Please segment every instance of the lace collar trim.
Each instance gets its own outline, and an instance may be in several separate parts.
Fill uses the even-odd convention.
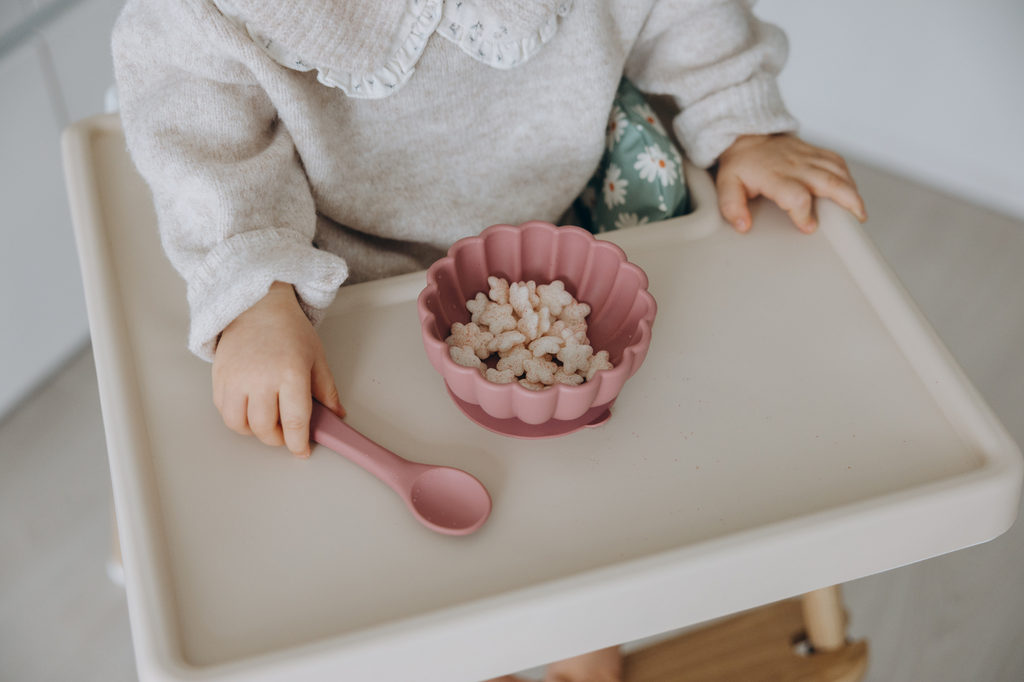
[[[391,55],[383,66],[368,74],[354,74],[314,64],[261,33],[245,20],[229,0],[212,0],[220,12],[253,40],[255,44],[280,65],[298,71],[317,71],[318,80],[325,85],[338,88],[353,98],[378,99],[391,95],[409,80],[428,40],[435,33],[456,44],[463,52],[480,62],[497,69],[510,69],[525,63],[556,35],[561,17],[565,17],[571,9],[572,0],[560,0],[540,25],[531,30],[515,35],[497,15],[467,0],[407,0],[407,6],[392,43]]]

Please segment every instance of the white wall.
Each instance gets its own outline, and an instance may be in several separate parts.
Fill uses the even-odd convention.
[[[108,37],[122,0],[89,0],[62,15],[34,39],[24,43],[0,59],[0,418],[88,341],[88,331],[82,287],[64,185],[58,136],[68,121],[102,112],[104,92],[113,80]],[[17,3],[0,0],[0,30],[8,29],[27,15]]]
[[[1024,0],[761,0],[754,8],[759,17],[783,27],[790,38],[790,59],[780,81],[788,106],[801,121],[803,136],[859,159],[1016,217],[1024,218]]]

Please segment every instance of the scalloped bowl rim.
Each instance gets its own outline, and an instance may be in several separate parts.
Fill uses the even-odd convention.
[[[601,395],[603,385],[610,381],[617,386],[615,393],[602,403],[591,401],[587,408],[614,400],[624,384],[641,366],[652,338],[652,329],[657,307],[655,299],[648,290],[649,280],[645,272],[631,261],[618,245],[597,239],[588,231],[576,226],[558,226],[542,221],[528,221],[519,225],[499,224],[490,226],[477,235],[461,239],[451,246],[446,256],[433,263],[426,274],[427,284],[418,297],[417,302],[423,340],[431,363],[451,388],[450,374],[477,386],[477,390],[507,392],[511,394],[514,406],[520,399],[532,402],[555,402],[556,408],[563,395],[579,395],[585,392],[592,392],[595,399]],[[641,277],[637,295],[646,305],[646,314],[638,321],[636,338],[621,351],[621,359],[612,369],[598,371],[592,379],[577,386],[557,384],[539,391],[526,388],[515,381],[505,384],[490,382],[476,369],[460,365],[451,358],[446,341],[438,336],[438,317],[426,302],[434,294],[440,295],[440,288],[435,275],[445,267],[454,267],[457,252],[472,245],[485,242],[490,236],[500,231],[514,230],[520,234],[526,230],[543,228],[555,234],[563,230],[576,231],[586,236],[592,247],[598,244],[616,254],[620,262],[618,267],[632,270]],[[475,396],[458,395],[461,399],[479,405],[486,411],[486,407]],[[443,366],[439,370],[431,356],[431,347]],[[637,354],[642,352],[643,356],[637,363]]]

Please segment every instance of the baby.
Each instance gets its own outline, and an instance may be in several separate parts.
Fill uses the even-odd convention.
[[[748,200],[762,194],[779,204],[804,233],[815,230],[812,196],[829,197],[864,220],[863,204],[842,158],[794,138],[796,123],[781,103],[774,77],[784,62],[787,44],[781,31],[754,18],[744,0],[333,0],[128,0],[115,30],[113,47],[125,135],[135,164],[151,186],[164,248],[187,284],[191,313],[190,350],[213,363],[213,398],[228,427],[307,457],[311,396],[345,415],[315,328],[340,285],[426,268],[454,242],[493,224],[539,219],[555,222],[584,190],[604,152],[609,111],[623,75],[646,94],[671,96],[680,109],[671,126],[689,160],[701,167],[715,166],[721,214],[741,233],[751,228]],[[618,652],[607,650],[550,666],[549,679],[573,680],[618,679]]]

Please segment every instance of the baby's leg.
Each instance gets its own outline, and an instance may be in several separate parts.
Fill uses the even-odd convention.
[[[575,657],[551,663],[546,667],[544,682],[621,682],[622,676],[622,661],[619,647],[610,647]],[[513,675],[508,675],[498,678],[494,678],[485,682],[524,682],[526,681]]]
[[[620,682],[622,678],[622,658],[618,647],[610,647],[579,656],[552,663],[547,666],[545,677],[545,682]]]

